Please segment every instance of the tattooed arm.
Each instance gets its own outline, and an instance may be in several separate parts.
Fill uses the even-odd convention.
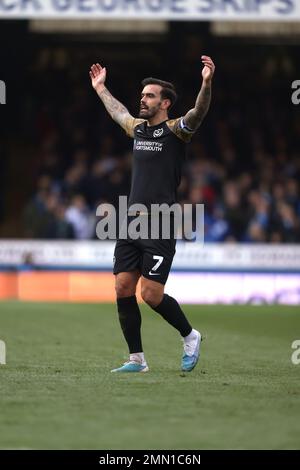
[[[211,99],[211,84],[213,75],[215,70],[215,66],[213,62],[210,57],[206,56],[202,56],[202,61],[204,65],[202,72],[203,81],[201,89],[197,97],[195,105],[192,109],[188,111],[184,118],[184,123],[187,128],[192,131],[196,130],[199,127],[208,111],[210,105]]]
[[[102,68],[98,63],[92,65],[90,72],[89,72],[93,87],[102,101],[106,109],[114,121],[121,125],[124,129],[128,126],[128,122],[133,119],[126,107],[111,95],[111,94],[105,86],[106,74],[106,67]]]

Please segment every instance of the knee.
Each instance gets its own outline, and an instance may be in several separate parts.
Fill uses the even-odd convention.
[[[115,289],[117,298],[123,297],[127,297],[135,295],[135,287],[132,286],[132,284],[125,280],[120,280],[120,279],[116,281],[115,285]]]
[[[143,300],[150,306],[153,307],[157,307],[155,306],[159,305],[162,300],[163,296],[163,294],[160,290],[156,289],[151,286],[144,286],[141,291],[141,295]]]

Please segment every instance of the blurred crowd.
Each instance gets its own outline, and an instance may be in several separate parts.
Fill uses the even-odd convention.
[[[217,55],[214,58],[217,66],[210,113],[190,144],[178,195],[180,203],[203,203],[205,205],[205,242],[246,242],[296,243],[300,241],[300,121],[287,93],[295,72],[293,57],[266,55],[260,59],[261,67],[257,68],[248,56],[239,67]],[[48,57],[45,51],[37,59],[34,75],[40,87],[40,99],[36,100],[39,91],[33,87],[35,99],[40,105],[29,110],[34,119],[33,137],[38,144],[34,152],[33,168],[36,186],[31,197],[26,203],[23,214],[24,236],[44,239],[95,239],[96,209],[100,203],[107,202],[116,205],[119,195],[129,195],[131,178],[131,140],[111,120],[87,79],[88,69],[84,69],[86,75],[69,69],[67,56]],[[181,115],[192,105],[199,89],[199,75],[192,78],[190,70],[195,70],[195,54],[186,57],[185,68],[176,83],[181,100],[174,111],[177,116]],[[108,85],[114,95],[126,103],[132,113],[138,108],[139,92],[138,82],[127,88],[118,88],[118,75],[115,71]],[[158,70],[156,75],[166,79],[171,79],[166,70]]]

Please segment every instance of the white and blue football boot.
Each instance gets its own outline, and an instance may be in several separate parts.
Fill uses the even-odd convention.
[[[189,335],[189,339],[183,338],[184,349],[181,364],[181,370],[184,372],[189,372],[193,370],[197,363],[200,355],[200,346],[202,338],[199,331],[193,329],[191,334]]]
[[[119,368],[118,368],[111,370],[111,372],[122,373],[133,373],[148,372],[149,370],[148,366],[146,362],[142,363],[137,361],[130,360],[126,362]]]

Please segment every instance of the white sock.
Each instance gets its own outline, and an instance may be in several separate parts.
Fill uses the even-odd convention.
[[[137,352],[139,353],[134,353],[130,354],[130,361],[133,361],[138,362],[142,364],[146,363],[145,362],[145,360],[144,353],[142,352]]]
[[[184,341],[187,342],[188,342],[195,339],[196,335],[197,335],[197,331],[194,329],[192,329],[191,333],[185,337],[184,336]]]

